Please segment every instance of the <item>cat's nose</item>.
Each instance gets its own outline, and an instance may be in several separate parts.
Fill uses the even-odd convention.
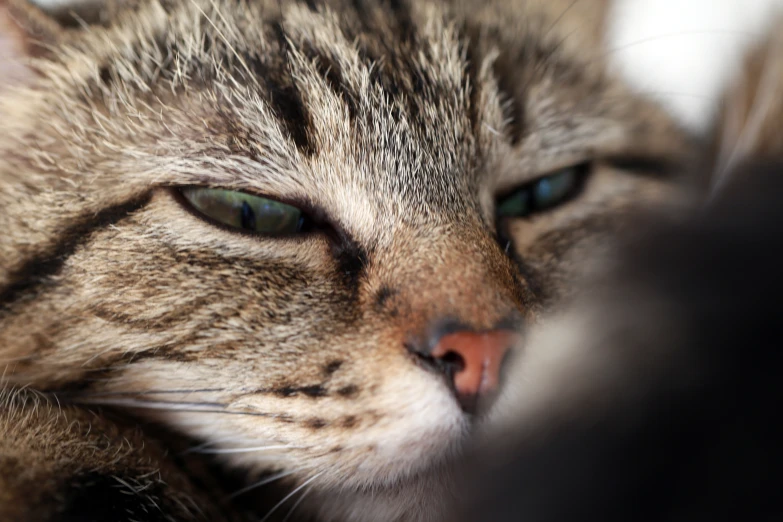
[[[488,331],[473,331],[465,330],[449,332],[433,340],[427,355],[432,364],[447,376],[450,381],[459,403],[463,410],[469,413],[475,413],[479,405],[483,408],[487,408],[497,394],[500,384],[502,367],[509,351],[518,339],[518,333],[507,328]]]

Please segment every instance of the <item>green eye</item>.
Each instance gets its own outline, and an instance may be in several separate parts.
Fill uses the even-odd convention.
[[[528,188],[518,190],[505,198],[498,203],[497,210],[498,215],[504,217],[520,217],[529,214],[531,209],[531,193]]]
[[[274,200],[236,191],[195,187],[181,189],[182,196],[201,214],[221,224],[239,229],[272,236],[286,235],[296,233],[301,231],[304,220],[301,210],[295,207]]]
[[[575,192],[579,185],[580,175],[580,169],[576,167],[571,167],[542,178],[519,189],[498,201],[497,208],[498,217],[524,217],[538,211],[547,209],[558,205],[568,200]]]

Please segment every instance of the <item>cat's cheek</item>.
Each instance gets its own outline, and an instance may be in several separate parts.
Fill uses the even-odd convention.
[[[249,396],[240,401],[244,406],[257,410],[270,410],[293,413],[296,419],[275,431],[276,440],[301,448],[290,453],[295,467],[310,466],[328,470],[329,481],[324,477],[324,487],[348,486],[354,487],[395,482],[419,473],[462,449],[467,435],[468,423],[447,386],[428,372],[411,365],[405,358],[401,357],[395,361],[391,358],[376,366],[357,364],[356,372],[366,376],[367,386],[353,399],[327,398],[319,401],[300,397],[289,401]],[[248,465],[241,458],[233,462],[239,465]],[[267,464],[259,460],[258,465],[262,467]],[[259,428],[248,425],[253,430]]]
[[[330,470],[321,486],[332,487],[339,485],[357,486],[397,481],[416,474],[463,449],[468,429],[468,422],[445,383],[431,373],[412,364],[408,358],[395,350],[384,350],[376,345],[376,356],[345,362],[345,377],[338,371],[333,379],[308,388],[278,387],[265,379],[261,365],[220,362],[141,361],[130,366],[109,385],[101,403],[133,409],[146,418],[163,421],[169,426],[211,443],[209,449],[234,466],[262,470],[276,467],[309,477],[319,470]],[[128,390],[147,390],[136,396]]]

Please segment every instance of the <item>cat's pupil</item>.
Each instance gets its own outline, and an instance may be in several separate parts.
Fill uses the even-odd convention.
[[[282,236],[302,231],[306,219],[301,210],[294,206],[271,199],[239,191],[198,187],[186,187],[181,189],[181,194],[192,209],[213,221],[229,227],[239,229],[270,236]]]
[[[241,224],[242,228],[249,230],[256,230],[256,221],[255,214],[249,204],[246,201],[242,203],[241,212]]]
[[[536,200],[545,200],[549,198],[551,194],[552,190],[551,184],[550,184],[549,180],[545,178],[540,181],[536,186]]]

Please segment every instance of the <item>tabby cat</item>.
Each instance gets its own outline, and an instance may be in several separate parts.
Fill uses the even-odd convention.
[[[600,44],[603,1],[143,0],[105,9],[92,19],[61,15],[57,21],[19,0],[4,0],[0,14],[0,230],[0,355],[10,414],[0,416],[0,515],[18,520],[78,512],[79,499],[117,490],[143,497],[132,519],[216,519],[204,480],[180,486],[170,498],[165,489],[195,477],[153,446],[142,452],[133,419],[161,426],[176,439],[198,441],[197,450],[218,455],[224,469],[237,469],[289,491],[260,515],[354,521],[430,520],[453,501],[446,461],[459,454],[490,416],[506,369],[529,325],[569,291],[569,284],[624,223],[626,210],[671,200],[676,188],[670,169],[687,159],[689,139],[655,104],[632,92],[607,72]],[[27,498],[54,498],[50,506],[15,501]],[[91,407],[103,411],[90,429]],[[126,429],[131,450],[119,443]]]

